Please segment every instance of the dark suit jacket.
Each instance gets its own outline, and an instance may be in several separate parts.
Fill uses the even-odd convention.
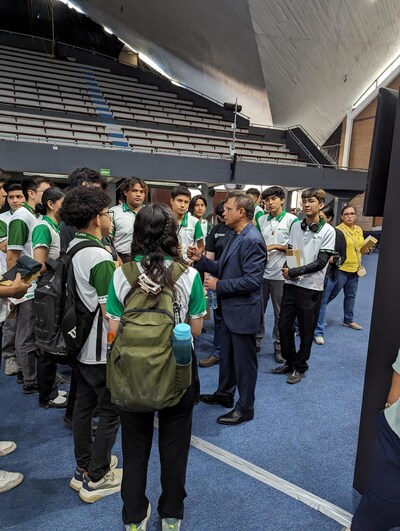
[[[266,262],[266,248],[264,240],[259,232],[250,221],[240,234],[236,235],[230,243],[224,250],[219,260],[214,261],[202,256],[197,265],[198,271],[205,271],[218,278],[217,293],[221,299],[223,320],[230,331],[240,334],[255,334],[260,326],[263,307],[261,285]]]

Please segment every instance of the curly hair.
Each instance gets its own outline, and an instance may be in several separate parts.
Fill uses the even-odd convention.
[[[120,188],[121,193],[128,192],[137,184],[144,190],[146,197],[148,193],[148,187],[147,183],[143,180],[141,178],[132,176],[124,180]]]
[[[64,201],[59,213],[62,220],[66,225],[74,226],[78,229],[83,229],[88,227],[91,220],[95,217],[105,208],[111,204],[111,199],[107,192],[101,188],[79,187],[69,190],[65,196]]]
[[[175,262],[185,264],[180,254],[178,236],[178,223],[171,209],[167,205],[156,203],[150,203],[142,208],[136,215],[131,250],[131,254],[132,258],[139,255],[142,256],[141,264],[149,278],[155,282],[163,284],[172,289],[174,289],[170,270],[166,267],[164,257],[168,256]]]

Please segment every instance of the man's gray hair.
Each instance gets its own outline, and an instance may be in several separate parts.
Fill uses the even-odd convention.
[[[255,208],[254,203],[252,198],[244,192],[240,191],[231,191],[226,195],[226,200],[233,198],[235,201],[237,209],[242,208],[245,210],[246,217],[250,222],[254,216]]]

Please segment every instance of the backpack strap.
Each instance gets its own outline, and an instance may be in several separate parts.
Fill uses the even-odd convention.
[[[102,329],[103,317],[100,305],[99,303],[95,311],[98,311],[97,329],[96,346],[96,360],[98,363],[101,359],[102,343]],[[85,240],[75,245],[65,254],[69,256],[72,263],[72,259],[80,250],[91,247],[104,248],[100,244],[94,241],[90,240]],[[73,276],[73,280],[75,283],[75,278],[73,269],[72,265],[71,272]]]
[[[138,279],[140,275],[140,271],[138,266],[135,261],[131,261],[126,263],[121,267],[127,279],[131,286],[134,286]],[[174,262],[168,267],[172,269],[172,278],[174,285],[180,277],[188,268],[188,266],[177,262]]]

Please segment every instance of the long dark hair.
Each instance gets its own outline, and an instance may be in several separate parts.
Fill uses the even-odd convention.
[[[199,194],[192,198],[189,205],[188,210],[190,214],[194,215],[194,211],[196,204],[196,203],[198,200],[202,200],[206,208],[207,208],[207,201],[205,197],[203,195]]]
[[[185,264],[179,252],[178,227],[178,223],[171,209],[167,205],[156,203],[150,203],[139,210],[136,216],[131,249],[131,254],[132,258],[139,255],[144,257],[141,260],[141,264],[149,278],[155,282],[160,283],[174,290],[171,271],[166,267],[164,257],[168,256],[175,262]]]
[[[42,197],[42,203],[36,206],[36,209],[39,214],[46,215],[49,209],[48,202],[51,201],[54,203],[65,196],[65,194],[63,190],[57,187],[53,186],[45,190]]]

